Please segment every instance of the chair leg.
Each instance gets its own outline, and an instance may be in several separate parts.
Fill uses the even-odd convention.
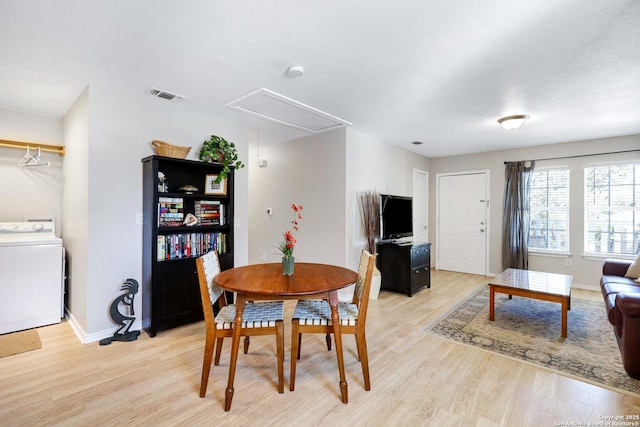
[[[207,334],[206,336],[202,370],[200,391],[199,395],[201,398],[205,397],[207,388],[210,371],[214,348],[215,336]]]
[[[296,362],[300,355],[300,344],[299,323],[299,319],[294,318],[292,321],[291,348],[290,373],[290,391],[294,391],[295,384],[296,366]]]
[[[247,354],[248,352],[250,342],[250,338],[249,336],[245,336],[244,343],[244,354]]]
[[[282,320],[278,320],[276,323],[276,336],[277,356],[278,378],[278,393],[284,393],[284,372],[283,374],[284,366],[284,325]]]
[[[219,365],[220,358],[222,350],[223,342],[223,338],[221,337],[216,339],[216,347],[214,364],[217,366]]]
[[[331,349],[331,334],[327,333],[325,337],[326,342],[328,351],[332,350]]]
[[[366,339],[364,331],[356,331],[356,342],[359,356],[362,368],[364,380],[364,386],[365,390],[369,391],[371,386],[370,385],[370,381],[368,360],[368,356],[366,344]]]

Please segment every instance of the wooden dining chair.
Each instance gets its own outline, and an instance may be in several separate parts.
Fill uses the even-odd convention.
[[[366,317],[370,290],[376,255],[363,250],[361,254],[358,271],[358,279],[356,283],[352,303],[339,302],[338,309],[342,334],[354,334],[356,340],[358,355],[363,371],[365,390],[370,390],[370,383],[365,331]],[[296,305],[292,319],[290,390],[293,391],[295,386],[296,360],[300,359],[302,335],[304,333],[321,333],[327,335],[327,348],[331,350],[331,341],[330,337],[333,331],[333,325],[331,315],[331,308],[327,300],[311,300],[299,300]]]
[[[206,337],[200,391],[200,397],[205,397],[215,344],[215,366],[219,365],[223,341],[224,337],[232,337],[236,310],[235,304],[227,304],[226,296],[224,290],[217,285],[213,279],[220,271],[218,256],[214,250],[196,259],[198,276],[206,328]],[[283,301],[269,301],[257,303],[246,302],[243,312],[243,318],[241,335],[245,336],[244,354],[248,353],[248,337],[260,335],[276,335],[278,378],[278,393],[284,393],[283,363],[284,359],[284,328],[283,324],[284,312],[284,306]],[[220,309],[218,314],[214,316],[213,305],[218,301]]]

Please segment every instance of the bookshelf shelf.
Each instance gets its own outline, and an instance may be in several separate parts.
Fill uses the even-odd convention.
[[[233,255],[233,205],[234,171],[230,173],[225,182],[226,194],[205,194],[205,185],[222,170],[223,165],[157,156],[150,156],[143,159],[143,248],[142,319],[143,327],[153,338],[158,332],[203,319],[195,260],[199,256],[213,249],[218,250],[222,270],[232,268],[234,264]],[[189,213],[198,219],[194,225],[188,226],[183,223]],[[178,190],[188,186],[198,188],[188,193]]]

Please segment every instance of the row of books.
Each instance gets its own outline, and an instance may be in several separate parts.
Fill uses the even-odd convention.
[[[163,197],[159,197],[158,206],[158,226],[179,226],[183,224],[184,218],[184,204],[182,198]]]
[[[200,225],[225,225],[225,206],[220,203],[220,201],[199,200],[195,202],[194,207],[195,211],[194,215],[198,218]]]
[[[183,233],[164,235],[158,235],[157,240],[157,260],[159,261],[198,257],[215,249],[220,254],[227,252],[227,238],[226,234],[218,232],[211,233]]]

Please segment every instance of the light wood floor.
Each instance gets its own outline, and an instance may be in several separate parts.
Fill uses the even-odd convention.
[[[432,271],[432,289],[420,291],[412,297],[383,291],[379,299],[370,301],[367,330],[372,389],[365,392],[353,336],[344,336],[346,372],[349,385],[349,404],[340,402],[335,352],[327,352],[322,335],[308,335],[303,338],[302,357],[298,364],[295,392],[288,391],[290,324],[286,323],[285,394],[277,394],[275,348],[273,337],[253,337],[249,354],[239,356],[233,405],[230,412],[224,413],[223,404],[228,368],[229,341],[225,342],[221,365],[212,369],[207,397],[198,398],[205,325],[197,323],[162,333],[151,339],[144,332],[137,341],[100,346],[96,343],[81,345],[67,323],[39,328],[43,349],[0,359],[0,426],[198,426],[202,425],[283,426],[555,426],[563,422],[594,423],[609,415],[640,415],[640,399],[577,381],[500,356],[454,343],[423,333],[424,326],[488,281],[485,277],[438,271]],[[575,290],[573,295],[601,299],[596,292]],[[286,304],[288,314],[292,312],[293,301]]]

